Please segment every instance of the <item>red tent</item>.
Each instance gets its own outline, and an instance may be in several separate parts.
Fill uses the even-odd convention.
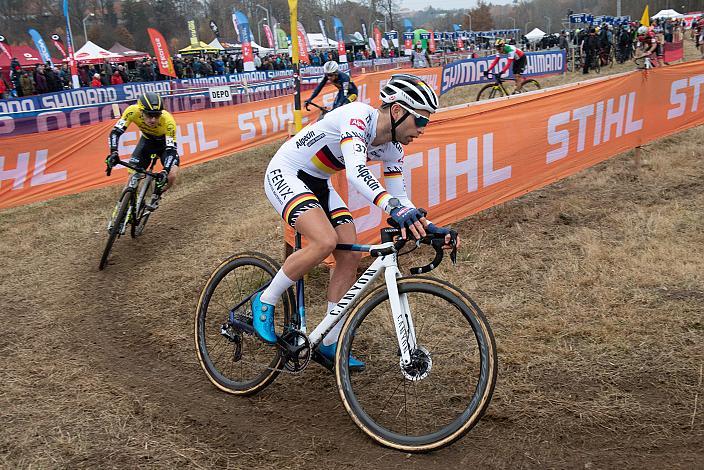
[[[23,45],[11,45],[10,47],[12,56],[17,58],[22,67],[31,67],[39,64],[43,64],[44,62],[37,50],[31,47]],[[0,54],[0,66],[5,70],[9,70],[10,64],[10,60],[5,54]],[[52,58],[52,62],[55,64],[60,64],[62,60]]]

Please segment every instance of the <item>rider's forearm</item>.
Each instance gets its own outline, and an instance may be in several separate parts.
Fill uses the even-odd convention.
[[[367,149],[363,140],[355,137],[347,137],[342,139],[341,144],[341,148],[343,155],[348,182],[366,199],[386,211],[389,199],[392,197],[381,184],[366,165]]]
[[[179,156],[176,148],[170,146],[165,148],[164,155],[165,157],[163,166],[168,174],[173,166],[178,166],[180,161],[180,157]]]
[[[111,152],[117,151],[118,147],[119,140],[121,136],[124,132],[124,130],[114,127],[111,132],[109,136],[109,147]]]
[[[317,86],[314,90],[309,99],[312,100],[319,95],[319,94],[324,86],[327,82],[327,77],[324,77],[323,79]]]
[[[391,197],[398,198],[402,206],[409,207],[416,207],[409,198],[407,194],[405,180],[403,174],[402,167],[386,167],[384,171],[384,181],[386,188]]]

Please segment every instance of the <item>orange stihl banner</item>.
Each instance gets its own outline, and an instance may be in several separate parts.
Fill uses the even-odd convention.
[[[405,177],[412,200],[419,206],[428,208],[432,221],[446,224],[544,186],[634,147],[700,124],[704,121],[704,105],[700,104],[700,87],[704,80],[704,62],[690,62],[673,66],[629,73],[452,109],[436,114],[422,137],[406,149]],[[47,133],[42,141],[31,136],[0,140],[0,207],[8,207],[125,181],[124,178],[106,178],[103,172],[110,122],[96,125]],[[280,138],[293,114],[290,96],[265,101],[180,114],[176,115],[180,152],[185,166],[212,159]],[[343,177],[337,177],[335,183],[341,194],[345,195],[363,241],[374,240],[386,216],[350,188]],[[355,77],[362,100],[377,106],[379,88],[392,73],[381,72]],[[139,136],[131,127],[121,140],[120,155],[127,159]],[[422,69],[423,76],[438,90],[440,81],[440,69]],[[337,90],[329,86],[325,100],[331,102]],[[381,169],[372,163],[372,170],[381,179]]]

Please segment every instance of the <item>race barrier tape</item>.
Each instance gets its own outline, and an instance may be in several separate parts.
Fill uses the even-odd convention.
[[[483,72],[487,70],[491,63],[495,58],[495,54],[486,57],[471,59],[466,59],[450,63],[444,66],[442,74],[442,80],[441,95],[456,87],[491,82],[484,77]],[[526,53],[527,61],[527,66],[522,76],[529,77],[562,73],[566,71],[566,51],[562,50]],[[503,55],[493,70],[496,72],[501,71],[509,59]],[[513,77],[512,67],[509,68],[507,77]]]
[[[704,121],[704,109],[700,103],[700,88],[704,80],[704,64],[698,61],[644,71],[637,71],[450,109],[436,114],[422,137],[406,148],[404,175],[410,195],[415,204],[428,209],[432,220],[440,224],[447,224],[544,186],[632,148],[700,124]],[[0,157],[0,207],[9,207],[123,182],[125,177],[104,177],[104,159],[111,122],[81,128],[51,132],[51,139],[41,140],[31,136],[4,139]],[[178,118],[179,145],[184,167],[196,164],[280,138],[293,114],[290,96],[265,101],[180,114]],[[339,174],[335,176],[335,186],[346,199],[355,219],[361,242],[374,241],[386,216],[349,187],[344,177]],[[378,91],[392,73],[379,72],[360,79],[360,100],[378,106]],[[123,159],[129,156],[138,138],[137,132],[130,128],[121,140],[120,152]],[[437,91],[442,77],[440,69],[423,69],[424,76]],[[326,89],[325,101],[332,102],[336,89]],[[380,179],[380,165],[370,162],[371,169]],[[126,171],[116,169],[116,175],[126,175]]]

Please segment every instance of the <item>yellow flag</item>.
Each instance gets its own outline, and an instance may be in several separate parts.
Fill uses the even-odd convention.
[[[640,22],[641,24],[646,26],[650,26],[649,14],[649,10],[648,5],[646,5],[641,19]]]

